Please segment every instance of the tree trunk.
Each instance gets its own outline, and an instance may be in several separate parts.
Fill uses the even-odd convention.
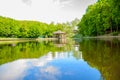
[[[112,18],[110,18],[110,22],[111,34],[112,32]]]

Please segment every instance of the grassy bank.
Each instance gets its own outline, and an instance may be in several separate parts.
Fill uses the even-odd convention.
[[[0,38],[0,41],[27,41],[36,40],[36,38]]]
[[[114,36],[110,34],[106,34],[104,35],[97,36],[93,36],[83,37],[86,38],[120,38],[120,34]]]
[[[55,38],[0,38],[0,44],[11,44],[12,42],[12,44],[20,42],[24,42],[33,41],[39,41],[37,42],[44,41],[52,41],[57,39]]]
[[[112,40],[119,40],[120,42],[120,34],[119,34],[116,36],[115,36],[108,34],[104,34],[106,35],[96,36],[84,37],[82,37],[86,39],[86,38],[90,39],[94,39],[105,40],[109,41]]]
[[[27,41],[40,40],[56,40],[56,38],[0,38],[0,41]]]

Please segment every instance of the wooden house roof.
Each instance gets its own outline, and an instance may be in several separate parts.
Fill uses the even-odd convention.
[[[65,34],[65,32],[63,32],[60,30],[57,31],[52,34]]]

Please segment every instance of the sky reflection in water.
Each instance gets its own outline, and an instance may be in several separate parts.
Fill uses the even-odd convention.
[[[62,52],[60,53],[56,52],[54,57],[53,57],[51,52],[44,56],[37,59],[21,59],[8,63],[4,64],[0,66],[0,80],[99,80],[101,75],[99,71],[94,68],[90,67],[82,58],[82,56],[81,55],[81,59],[77,60],[77,59],[73,57],[73,53],[72,51],[70,52]]]

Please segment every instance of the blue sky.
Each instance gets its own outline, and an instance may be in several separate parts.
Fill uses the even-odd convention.
[[[93,4],[98,0],[0,0],[0,15],[3,16],[14,18],[20,20],[35,20],[48,23],[53,22],[57,23],[58,22],[64,22],[74,20],[75,18],[79,18],[80,19],[83,15],[84,14],[86,9],[88,5]]]

